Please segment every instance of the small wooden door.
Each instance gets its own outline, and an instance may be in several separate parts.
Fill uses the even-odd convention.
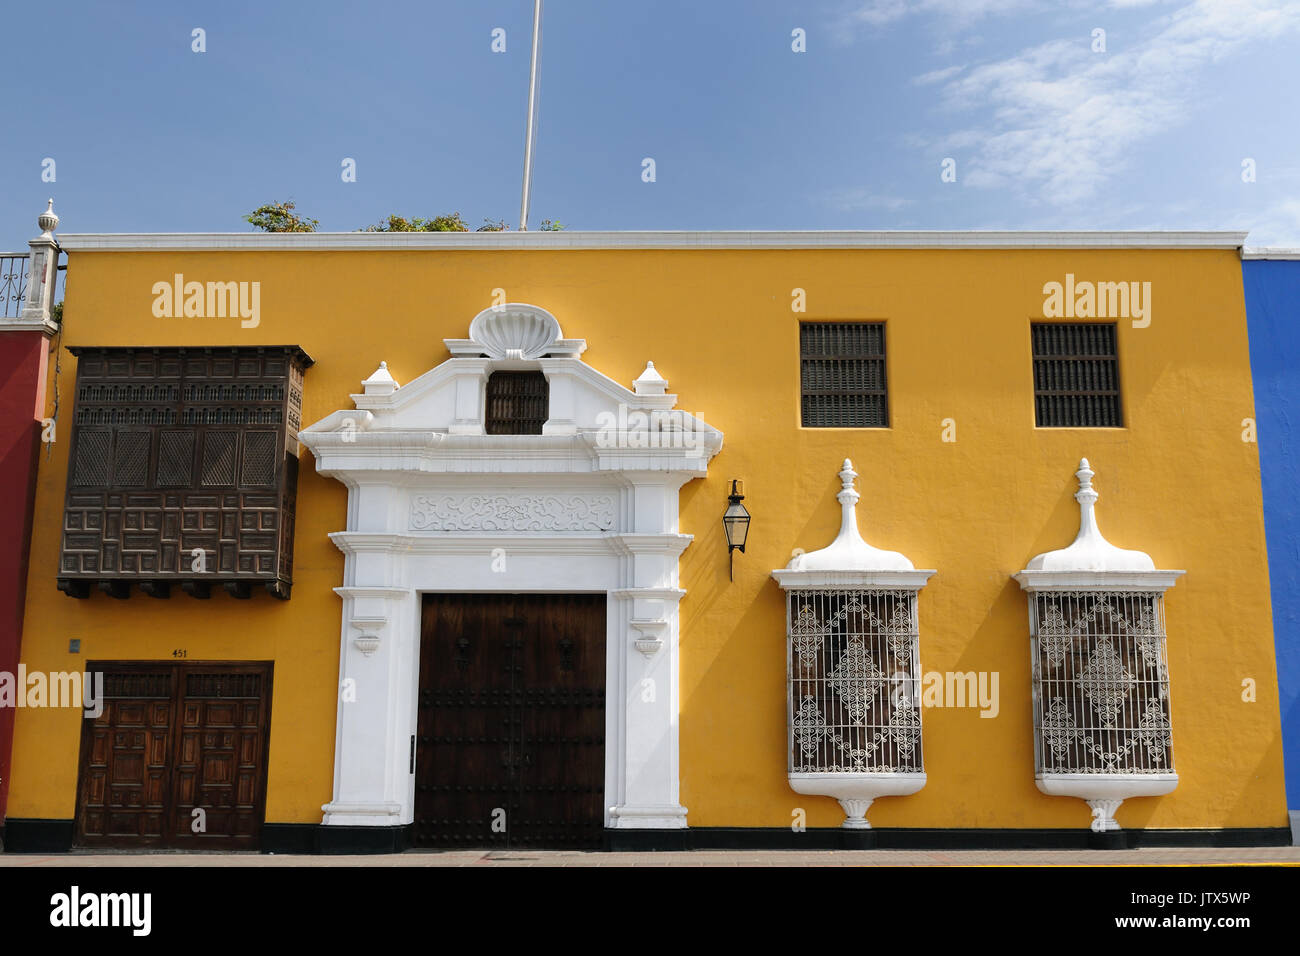
[[[430,595],[424,598],[416,775],[415,844],[432,847],[522,846],[590,849],[602,845],[604,812],[605,654],[606,602],[604,594]]]
[[[264,815],[272,672],[272,663],[171,663],[116,662],[88,664],[87,671],[104,673],[103,713],[97,718],[84,718],[76,827],[77,846],[258,849]]]
[[[98,718],[83,718],[76,834],[79,846],[161,846],[169,825],[169,768],[173,746],[172,732],[176,673],[174,666],[134,664],[129,671],[91,663],[87,672],[105,671],[103,710]]]

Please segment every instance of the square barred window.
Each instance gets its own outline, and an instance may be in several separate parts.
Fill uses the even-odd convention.
[[[889,412],[886,380],[884,323],[807,322],[800,325],[801,421],[805,427],[889,428]]]
[[[1112,323],[1034,323],[1031,327],[1036,421],[1038,427],[1123,427],[1119,383],[1116,325]]]

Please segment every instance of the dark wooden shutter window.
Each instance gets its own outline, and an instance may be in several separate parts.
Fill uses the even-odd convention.
[[[107,485],[110,459],[109,454],[112,432],[104,429],[84,429],[78,437],[72,482],[73,486],[96,487]]]
[[[159,447],[159,460],[157,472],[157,484],[161,487],[186,487],[192,482],[194,447],[194,433],[190,431],[165,431],[160,434]]]
[[[275,477],[275,469],[276,433],[263,431],[245,433],[241,477],[241,484],[247,487],[267,486],[273,484]]]
[[[801,420],[804,427],[884,428],[889,426],[889,417],[885,359],[885,323],[816,322],[800,324]]]
[[[544,373],[540,371],[496,371],[489,376],[486,387],[486,403],[485,430],[487,434],[540,435],[549,416],[549,388]]]
[[[201,485],[207,487],[232,485],[234,479],[234,470],[235,448],[238,436],[238,432],[209,430],[204,437],[203,463],[201,477]]]
[[[124,488],[137,487],[145,484],[150,457],[152,431],[122,431],[118,430],[116,438],[116,447],[114,451],[113,475],[114,485]]]
[[[1113,323],[1033,323],[1031,328],[1036,419],[1037,427],[1123,427],[1117,356],[1117,326]]]

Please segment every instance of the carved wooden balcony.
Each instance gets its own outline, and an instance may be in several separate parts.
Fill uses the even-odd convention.
[[[93,586],[114,597],[128,598],[132,583],[153,597],[168,597],[174,584],[194,597],[206,598],[215,584],[244,599],[259,585],[282,600],[290,595],[303,376],[313,360],[298,346],[251,347],[71,348],[78,362],[58,585],[69,596],[85,598]]]

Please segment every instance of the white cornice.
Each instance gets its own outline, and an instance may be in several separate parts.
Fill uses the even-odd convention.
[[[606,554],[631,555],[661,553],[676,559],[694,539],[690,534],[622,534],[614,532],[525,533],[497,530],[478,532],[436,533],[374,532],[333,532],[328,536],[344,554],[480,554],[496,545],[508,546],[513,553],[536,554]],[[370,597],[393,598],[407,595],[406,589],[381,587],[341,587],[333,590],[342,597]],[[638,596],[646,596],[647,588],[634,589]]]
[[[607,540],[620,554],[633,555],[652,553],[661,553],[676,558],[691,544],[694,536],[689,534],[671,533],[624,533],[608,535]]]
[[[459,554],[483,554],[495,546],[508,546],[512,553],[542,555],[605,555],[622,553],[624,549],[617,534],[576,532],[561,534],[515,533],[502,531],[454,533],[348,532],[330,532],[329,537],[340,551],[349,555],[365,554],[434,555]]]
[[[1255,247],[1247,248],[1243,247],[1241,257],[1245,260],[1300,260],[1300,248],[1294,247]]]
[[[1248,233],[1227,231],[663,231],[564,231],[556,232],[428,233],[218,233],[62,234],[59,241],[65,251],[231,251],[472,250],[717,249],[1007,249],[1241,249]]]
[[[588,430],[576,436],[448,436],[440,432],[390,429],[346,433],[313,428],[300,431],[300,441],[314,454],[318,473],[342,478],[391,473],[454,475],[599,475],[611,473],[679,474],[684,477],[706,474],[708,461],[721,448],[722,436],[716,430],[702,431],[699,448],[600,448],[598,434]],[[615,432],[615,439],[628,434]]]
[[[1179,577],[1185,574],[1184,570],[1156,569],[1148,571],[1044,571],[1024,570],[1013,575],[1024,591],[1142,591],[1165,592],[1175,585]]]
[[[832,589],[921,589],[929,579],[937,572],[931,569],[913,570],[881,570],[873,571],[851,570],[817,570],[807,571],[784,569],[776,569],[770,573],[783,590]]]
[[[649,600],[662,600],[676,602],[680,600],[687,592],[683,589],[672,587],[632,587],[612,590],[608,592],[610,598],[622,601]]]
[[[19,316],[0,318],[0,332],[39,332],[50,338],[58,333],[58,326],[49,318],[41,317],[35,320],[27,319]]]
[[[355,598],[401,599],[407,597],[412,593],[410,589],[402,588],[377,586],[367,587],[350,587],[345,586],[332,588],[333,592],[343,598]]]

